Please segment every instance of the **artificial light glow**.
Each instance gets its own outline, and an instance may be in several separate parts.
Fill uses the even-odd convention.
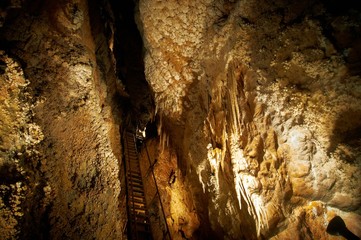
[[[219,170],[222,158],[222,153],[221,149],[217,148],[213,149],[212,145],[210,144],[208,144],[207,149],[208,149],[207,158],[209,163],[211,167],[211,180],[213,180],[215,188],[217,195],[219,192]]]
[[[239,138],[236,134],[232,134],[231,138],[231,160],[233,168],[235,187],[240,208],[242,208],[241,202],[242,196],[246,203],[248,212],[254,219],[256,223],[257,233],[259,237],[261,229],[267,227],[267,215],[264,210],[265,208],[264,203],[261,196],[257,194],[259,187],[259,182],[256,177],[249,174],[249,166],[246,158],[243,153],[243,150],[238,147]]]

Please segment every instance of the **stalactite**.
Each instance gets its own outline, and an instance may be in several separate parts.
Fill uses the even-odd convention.
[[[239,103],[240,105],[238,96],[239,95],[238,91],[237,80],[236,76],[234,75],[235,63],[229,63],[226,67],[227,72],[228,70],[227,79],[227,89],[228,91],[226,95],[227,95],[227,104],[229,112],[228,113],[230,117],[229,122],[230,120],[230,128],[232,132],[237,134],[241,134],[240,129],[241,129],[240,124],[240,119],[242,116],[241,112],[240,114]]]
[[[233,134],[231,138],[231,150],[233,170],[235,186],[240,207],[247,207],[247,210],[254,219],[256,223],[257,233],[259,237],[262,230],[268,227],[267,224],[268,221],[266,212],[264,210],[264,204],[261,196],[253,192],[252,189],[258,189],[258,181],[255,177],[250,175],[248,172],[249,167],[246,158],[243,153],[243,150],[239,148],[239,135]],[[241,202],[242,202],[241,198],[243,198],[247,205],[248,206],[242,206]]]
[[[237,80],[240,79],[235,75],[236,63],[232,62],[228,66],[227,71],[228,69],[227,81],[228,85],[227,92],[227,104],[229,108],[228,116],[230,136],[231,156],[234,178],[235,187],[240,207],[246,207],[249,214],[254,218],[256,224],[257,234],[260,237],[261,230],[267,227],[267,217],[264,208],[262,197],[254,192],[253,189],[258,189],[258,181],[255,176],[251,175],[249,172],[251,166],[249,164],[247,158],[244,154],[244,152],[241,148],[243,141],[241,129],[248,129],[241,126],[247,124],[244,120],[244,116],[249,109],[242,103],[246,102],[244,93],[237,91],[244,91],[244,89],[239,88]],[[247,205],[248,206],[242,206],[241,201],[242,197]],[[255,134],[252,132],[247,132],[252,135]],[[239,80],[243,82],[243,79]]]
[[[169,146],[169,136],[166,131],[163,118],[164,118],[162,114],[160,112],[159,114],[159,119],[160,119],[158,127],[158,134],[160,138],[160,152],[163,153],[165,149]]]

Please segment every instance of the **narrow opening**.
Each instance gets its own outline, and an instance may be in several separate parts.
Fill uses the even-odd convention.
[[[115,18],[114,49],[114,53],[117,64],[116,66],[119,79],[124,83],[126,92],[129,94],[129,102],[130,106],[127,107],[127,114],[130,115],[131,121],[131,127],[138,127],[143,129],[152,118],[152,112],[154,112],[154,96],[145,78],[143,55],[143,44],[141,36],[135,21],[135,3],[131,0],[120,1],[112,0],[110,2]]]

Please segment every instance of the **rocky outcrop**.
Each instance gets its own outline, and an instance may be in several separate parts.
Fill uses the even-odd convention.
[[[177,165],[184,179],[185,188],[190,190],[197,214],[190,222],[200,219],[200,225],[194,224],[185,237],[197,236],[220,239],[254,239],[258,238],[289,239],[337,239],[325,233],[328,222],[334,215],[341,215],[354,233],[361,236],[360,193],[360,119],[361,107],[358,34],[360,33],[359,10],[348,1],[339,6],[334,2],[310,1],[295,3],[279,1],[165,1],[141,0],[139,4],[139,19],[146,49],[145,62],[146,77],[155,93],[155,100],[159,117],[160,149],[170,147],[177,152]],[[173,237],[181,239],[182,223],[172,227],[178,234]],[[168,215],[170,225],[172,219],[181,218],[174,212]],[[170,189],[166,195],[171,195],[175,190]]]
[[[123,205],[125,194],[120,185],[121,154],[119,131],[121,113],[117,103],[121,89],[115,74],[115,64],[112,60],[106,28],[101,20],[98,3],[79,0],[71,1],[9,1],[8,5],[1,8],[8,13],[2,22],[1,35],[1,100],[0,211],[0,239],[122,239],[126,218],[125,209]],[[14,7],[15,2],[21,4]]]

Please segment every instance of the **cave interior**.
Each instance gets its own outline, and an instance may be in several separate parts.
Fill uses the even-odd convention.
[[[356,0],[337,1],[309,0],[295,3],[287,0],[204,0],[200,1],[114,0],[0,0],[0,239],[319,239],[360,239],[361,231],[361,9]]]

